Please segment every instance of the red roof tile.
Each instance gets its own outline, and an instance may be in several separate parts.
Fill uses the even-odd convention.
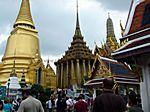
[[[150,4],[150,0],[145,0],[145,1],[141,3],[138,5],[137,6],[135,10],[134,16],[133,17],[131,26],[128,34],[130,34],[138,31],[146,28],[150,27],[150,24],[148,24],[142,25],[143,15],[144,17],[145,9],[146,5]]]

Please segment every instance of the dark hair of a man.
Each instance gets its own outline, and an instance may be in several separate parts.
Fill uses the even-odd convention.
[[[8,99],[4,100],[4,103],[7,104],[8,103]]]
[[[85,95],[84,94],[80,94],[80,96],[83,98],[81,99],[85,99]]]
[[[114,81],[111,79],[104,79],[103,82],[103,87],[106,89],[112,89],[114,85]]]
[[[135,92],[133,91],[131,91],[128,96],[130,101],[131,104],[132,102],[132,105],[137,105],[137,96]]]
[[[80,99],[83,99],[82,95],[79,95],[78,97],[78,101]]]
[[[27,90],[23,90],[22,93],[22,94],[31,95],[31,90],[29,89],[25,89]]]
[[[62,98],[65,98],[66,96],[66,94],[62,94]]]

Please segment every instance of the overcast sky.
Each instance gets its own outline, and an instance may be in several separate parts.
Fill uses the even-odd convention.
[[[37,30],[39,31],[39,35],[41,55],[44,57],[48,58],[48,57],[56,60],[62,56],[68,48],[73,39],[72,38],[74,34],[75,30],[76,20],[76,0],[30,0],[31,11],[33,20]],[[130,5],[131,1],[132,0],[79,0],[79,17],[81,30],[82,34],[84,37],[84,39],[91,50],[94,50],[94,42],[95,42],[99,45],[106,37],[106,21],[108,17],[108,12],[109,12],[114,24],[114,28],[116,36],[118,40],[121,36],[120,34],[120,30],[119,21],[122,20],[123,26],[125,26]],[[13,25],[15,22],[20,7],[21,1],[22,0],[0,0],[0,55],[3,55],[6,46],[6,42],[9,35],[12,30]]]

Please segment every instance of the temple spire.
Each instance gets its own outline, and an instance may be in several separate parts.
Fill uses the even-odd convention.
[[[112,19],[110,17],[110,13],[108,13],[107,26],[107,38],[110,37],[115,37],[113,24]]]
[[[20,85],[22,89],[27,87],[25,75],[24,68],[23,70],[22,77],[21,78]]]
[[[22,0],[21,6],[20,9],[18,16],[14,25],[14,28],[19,25],[21,25],[22,27],[22,25],[26,26],[30,26],[31,28],[35,29],[35,28],[32,18],[30,10],[30,5],[29,0]]]
[[[112,19],[110,17],[110,13],[108,13],[107,26],[107,35],[106,42],[107,50],[109,53],[115,51],[117,48],[118,44],[117,40],[115,36],[114,30],[113,23]]]
[[[82,36],[81,33],[80,27],[79,20],[78,7],[78,0],[77,1],[77,17],[76,26],[75,35]]]

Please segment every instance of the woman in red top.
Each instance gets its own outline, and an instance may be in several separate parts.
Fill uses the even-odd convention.
[[[79,95],[78,100],[75,104],[74,108],[75,110],[75,112],[88,112],[88,104],[84,101],[83,100],[82,95]]]

